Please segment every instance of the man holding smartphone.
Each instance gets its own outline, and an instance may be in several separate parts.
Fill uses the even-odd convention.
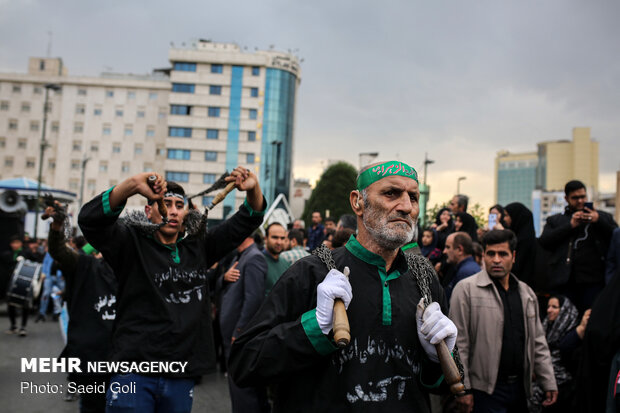
[[[541,246],[550,252],[548,278],[548,286],[551,292],[562,294],[568,297],[577,307],[581,314],[590,307],[599,293],[604,288],[605,259],[613,230],[618,226],[611,215],[603,211],[598,211],[594,209],[592,202],[587,202],[587,194],[585,186],[582,182],[574,180],[565,184],[565,198],[568,204],[564,213],[555,215],[548,218],[540,240]]]

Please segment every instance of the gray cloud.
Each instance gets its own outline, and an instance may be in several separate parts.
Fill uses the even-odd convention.
[[[608,173],[620,168],[618,157],[620,54],[618,49],[620,4],[616,2],[546,1],[499,2],[421,1],[339,1],[292,2],[283,0],[214,2],[210,1],[108,1],[104,2],[62,1],[0,1],[0,70],[24,71],[28,56],[45,54],[48,29],[54,32],[53,54],[61,56],[72,74],[96,75],[108,66],[119,72],[143,73],[168,65],[167,54],[171,40],[177,44],[201,37],[219,41],[234,41],[249,48],[297,49],[304,61],[298,99],[296,134],[296,166],[305,169],[327,158],[342,158],[356,165],[358,152],[378,150],[385,157],[399,156],[419,165],[426,150],[437,162],[432,168],[437,174],[460,169],[492,174],[496,150],[533,151],[538,140],[569,139],[574,126],[591,126],[593,136],[601,142],[601,173]]]

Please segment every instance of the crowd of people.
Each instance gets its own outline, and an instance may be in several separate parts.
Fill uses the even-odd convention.
[[[189,361],[182,375],[76,375],[70,380],[136,383],[137,393],[131,396],[109,391],[103,395],[81,395],[81,411],[191,411],[193,385],[200,376],[217,369],[227,374],[233,412],[344,411],[546,412],[559,411],[600,412],[620,406],[613,383],[618,383],[620,359],[620,279],[620,231],[612,217],[587,202],[586,186],[577,180],[566,183],[566,210],[549,218],[540,237],[536,237],[532,212],[523,204],[494,205],[489,211],[488,226],[479,227],[468,210],[469,197],[457,193],[425,228],[418,227],[419,199],[417,172],[405,163],[387,162],[363,168],[349,197],[352,213],[333,218],[314,210],[308,224],[299,219],[288,225],[274,222],[260,228],[266,204],[254,173],[237,167],[227,179],[248,196],[235,216],[204,232],[187,224],[193,211],[182,187],[153,173],[136,175],[91,200],[80,211],[79,224],[84,236],[66,240],[63,229],[65,217],[59,204],[45,211],[52,219],[48,241],[10,239],[11,250],[2,256],[3,268],[10,272],[20,258],[42,263],[43,287],[35,322],[58,317],[62,299],[66,301],[70,319],[64,357],[78,357],[82,360]],[[465,393],[451,395],[443,377],[435,345],[444,341],[462,375]],[[352,342],[341,350],[333,339],[334,302],[340,298],[346,304]],[[137,194],[147,199],[143,220],[120,218],[127,199]],[[19,325],[16,306],[9,306],[10,334],[26,337],[29,308],[22,305]]]

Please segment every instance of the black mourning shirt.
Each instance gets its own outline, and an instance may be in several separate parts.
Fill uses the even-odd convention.
[[[505,378],[509,376],[518,376],[522,374],[524,362],[525,342],[525,332],[523,310],[521,298],[519,292],[518,281],[510,275],[508,291],[504,289],[499,280],[493,280],[503,303],[504,321],[501,353],[498,378]]]

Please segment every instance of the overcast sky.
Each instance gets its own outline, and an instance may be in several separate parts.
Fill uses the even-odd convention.
[[[358,167],[358,153],[379,151],[381,159],[398,158],[421,170],[425,152],[436,162],[428,168],[428,181],[431,187],[430,205],[447,200],[456,190],[456,178],[466,176],[460,188],[475,201],[489,207],[493,201],[494,160],[497,150],[535,151],[537,141],[571,139],[573,126],[589,126],[600,145],[601,191],[615,192],[615,171],[620,170],[620,1],[587,2],[572,0],[518,1],[373,1],[251,1],[13,0],[0,0],[0,71],[26,72],[28,56],[46,56],[50,30],[53,34],[51,56],[61,56],[71,75],[98,76],[100,72],[147,73],[154,68],[167,67],[170,41],[178,45],[200,37],[260,49],[294,50],[304,60],[296,110],[294,177],[316,179],[329,159],[343,159]]]

